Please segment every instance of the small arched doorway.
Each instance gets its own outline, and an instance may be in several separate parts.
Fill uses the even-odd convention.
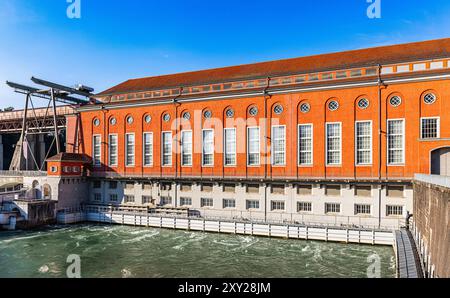
[[[34,180],[32,183],[32,189],[31,194],[33,199],[38,199],[38,200],[42,198],[42,195],[39,183],[37,180]]]
[[[46,184],[44,184],[43,189],[43,199],[48,200],[52,199],[51,198],[51,189],[50,185]]]
[[[431,154],[431,174],[436,175],[450,176],[450,147],[443,147],[445,148],[440,148],[432,151]]]

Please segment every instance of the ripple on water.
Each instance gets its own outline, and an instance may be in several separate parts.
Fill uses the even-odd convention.
[[[62,229],[46,229],[30,232],[5,233],[0,240],[0,277],[16,276],[21,277],[65,277],[66,259],[69,253],[79,253],[82,257],[83,277],[344,277],[366,277],[367,256],[377,252],[381,257],[383,277],[395,277],[395,261],[392,248],[298,240],[290,240],[239,235],[234,235],[120,226],[100,226],[80,225]]]
[[[148,230],[143,232],[145,232],[145,234],[131,239],[128,239],[122,240],[122,244],[133,243],[140,242],[146,239],[152,238],[158,235],[159,235],[159,231],[153,231],[149,233]],[[143,234],[141,233],[140,233],[138,234]],[[134,235],[136,235],[135,233]]]

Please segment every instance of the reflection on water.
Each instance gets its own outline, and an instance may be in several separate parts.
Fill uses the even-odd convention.
[[[81,258],[81,277],[365,277],[368,265],[367,257],[375,253],[381,257],[381,277],[395,277],[395,263],[392,247],[387,247],[292,240],[208,233],[119,226],[86,225],[54,226],[34,231],[0,232],[0,277],[65,277],[67,265],[66,260],[69,254],[78,254]]]

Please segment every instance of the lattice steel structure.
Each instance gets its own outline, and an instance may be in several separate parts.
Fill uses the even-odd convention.
[[[6,84],[12,88],[17,92],[25,95],[25,106],[21,125],[16,121],[2,121],[0,128],[0,132],[20,132],[21,136],[15,150],[12,162],[11,163],[10,170],[16,171],[21,170],[22,158],[24,154],[24,144],[28,144],[27,136],[31,135],[52,133],[54,137],[53,141],[45,155],[45,158],[39,166],[31,151],[33,160],[37,169],[42,170],[45,165],[45,160],[48,156],[53,146],[55,144],[57,153],[61,152],[59,136],[59,132],[61,128],[65,127],[65,116],[57,113],[57,103],[62,103],[74,107],[87,104],[95,100],[93,97],[93,89],[82,85],[78,85],[74,88],[69,87],[32,77],[31,81],[38,85],[43,86],[43,89],[28,86],[7,81]],[[47,101],[46,108],[36,108],[32,98],[36,98]]]

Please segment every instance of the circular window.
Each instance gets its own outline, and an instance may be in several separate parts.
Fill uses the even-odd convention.
[[[339,104],[338,102],[333,100],[334,101],[330,101],[328,105],[328,109],[331,111],[335,111],[339,108]]]
[[[169,114],[165,114],[163,117],[163,120],[166,122],[170,121],[170,115]]]
[[[234,110],[232,109],[228,109],[226,112],[226,117],[231,118],[234,116]]]
[[[279,115],[280,114],[283,112],[283,107],[280,105],[276,105],[274,109],[274,113]]]
[[[128,116],[127,118],[127,122],[128,124],[132,124],[134,120],[132,116]]]
[[[189,120],[190,120],[191,116],[189,112],[184,112],[182,117],[184,118],[182,119]]]
[[[212,112],[210,110],[206,110],[204,113],[204,117],[207,118],[211,118],[212,116]]]
[[[113,125],[115,125],[117,122],[116,118],[112,117],[110,120],[110,124]]]
[[[95,126],[99,126],[100,124],[100,120],[96,118],[95,118],[93,122],[93,123]]]
[[[146,115],[144,119],[144,120],[146,123],[150,123],[152,119],[150,115]]]
[[[258,109],[255,107],[251,107],[249,111],[249,114],[252,116],[256,116],[258,113]]]
[[[397,107],[402,103],[402,101],[401,97],[397,96],[392,96],[394,97],[391,97],[389,101],[392,106]]]
[[[365,109],[369,107],[369,100],[367,98],[363,98],[359,100],[358,103],[358,107],[361,109]]]
[[[307,103],[305,103],[301,105],[300,108],[301,112],[304,113],[308,113],[310,110],[310,105]]]
[[[436,95],[432,93],[427,93],[424,97],[424,99],[423,99],[426,104],[433,104],[436,100]]]

